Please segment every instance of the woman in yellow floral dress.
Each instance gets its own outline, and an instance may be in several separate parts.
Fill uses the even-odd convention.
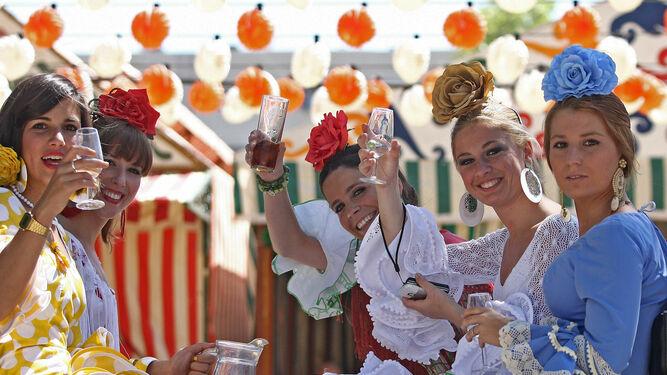
[[[103,328],[83,343],[78,321],[85,308],[85,295],[83,285],[70,254],[70,240],[55,218],[64,209],[70,195],[80,189],[94,186],[93,176],[84,170],[107,167],[107,163],[96,159],[75,159],[79,156],[96,156],[92,150],[70,144],[76,129],[89,124],[89,114],[85,104],[73,85],[63,77],[52,74],[30,77],[19,84],[0,110],[0,187],[0,316],[0,374],[54,374],[71,373],[78,368],[92,365],[105,367],[109,372],[144,373],[132,367],[120,354],[110,349],[80,349],[87,346],[105,345],[109,337]],[[105,360],[93,353],[107,353]],[[86,369],[74,373],[87,373]]]

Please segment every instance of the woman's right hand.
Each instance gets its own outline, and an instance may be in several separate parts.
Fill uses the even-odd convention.
[[[255,173],[263,180],[268,182],[275,181],[283,175],[283,164],[284,154],[286,149],[285,144],[281,141],[274,170],[271,172],[260,172],[255,170]],[[251,166],[252,156],[258,143],[262,140],[267,140],[269,136],[258,130],[253,130],[248,137],[248,143],[245,147],[246,154],[245,155],[245,160],[249,167]]]
[[[363,124],[363,133],[358,137],[357,142],[360,147],[359,155],[360,159],[359,170],[363,175],[369,177],[375,172],[376,177],[385,181],[391,186],[398,182],[398,177],[400,150],[400,145],[396,139],[391,140],[390,148],[388,152],[378,159],[373,158],[372,152],[366,149],[367,142],[370,138],[368,131],[368,126]],[[386,185],[378,185],[379,188]]]
[[[84,188],[96,188],[95,177],[88,170],[102,169],[108,167],[108,163],[102,160],[98,159],[95,151],[89,148],[77,145],[73,145],[70,149],[63,157],[60,164],[51,178],[44,192],[36,204],[33,210],[33,214],[40,223],[51,223],[53,219],[64,209],[71,195],[77,191]],[[77,156],[90,158],[75,160]]]
[[[404,305],[419,312],[425,316],[437,319],[446,319],[458,326],[462,318],[463,308],[456,303],[449,295],[443,292],[427,280],[422,275],[417,274],[415,278],[418,284],[426,293],[426,298],[421,300],[413,300],[405,298],[402,299]]]

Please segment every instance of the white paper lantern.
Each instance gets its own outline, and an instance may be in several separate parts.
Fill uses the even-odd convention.
[[[430,61],[430,49],[417,38],[413,38],[404,42],[395,49],[392,56],[392,62],[393,68],[401,79],[408,84],[412,84],[418,81],[421,77],[428,69]]]
[[[398,111],[401,118],[408,126],[415,127],[421,127],[429,124],[432,120],[432,104],[428,102],[424,94],[424,90],[422,84],[416,84],[404,91],[398,104]]]
[[[392,4],[402,11],[410,11],[418,9],[420,7],[425,4],[427,0],[392,0]]]
[[[512,84],[523,72],[528,62],[529,56],[528,48],[522,40],[518,39],[511,35],[504,35],[494,40],[489,46],[487,52],[487,67],[493,73],[495,81],[500,84]]]
[[[545,74],[537,70],[533,70],[520,76],[516,83],[514,90],[514,98],[518,106],[524,111],[531,114],[541,114],[546,110],[548,103],[544,100],[544,96],[541,85]]]
[[[536,4],[538,0],[495,0],[498,7],[505,11],[510,13],[519,14],[527,12],[531,10]]]
[[[9,35],[0,38],[0,74],[10,81],[16,80],[28,73],[35,59],[35,51],[33,46],[27,39],[18,37],[17,35]]]
[[[117,37],[107,40],[97,45],[89,59],[89,65],[97,74],[101,78],[112,78],[122,73],[125,66],[129,64],[132,56],[129,48],[123,38]]]
[[[192,3],[198,8],[203,11],[210,12],[218,10],[224,5],[225,1],[226,0],[192,0]]]
[[[304,9],[309,5],[310,1],[308,0],[288,0],[288,3],[295,7],[299,9]]]
[[[597,49],[608,54],[616,64],[616,76],[617,74],[619,84],[625,81],[632,76],[636,69],[637,63],[637,54],[635,50],[625,39],[613,36],[607,36],[599,42]]]
[[[492,98],[497,102],[509,107],[513,106],[512,94],[511,94],[510,90],[504,88],[500,88],[496,87],[492,92]]]
[[[11,94],[11,90],[9,86],[9,82],[8,81],[4,76],[0,75],[0,108],[2,105],[9,96]]]
[[[319,85],[326,76],[329,70],[331,63],[331,52],[328,47],[321,42],[316,42],[307,45],[296,50],[292,56],[291,61],[291,74],[294,79],[305,88],[311,88]]]
[[[195,73],[200,80],[214,84],[220,83],[226,79],[230,71],[231,55],[231,51],[229,45],[221,39],[217,38],[206,42],[200,49],[194,59],[194,67]]]
[[[655,124],[653,125],[662,126],[667,126],[667,88],[663,93],[665,96],[660,106],[650,111],[648,114],[649,119]]]
[[[86,9],[91,10],[98,10],[104,7],[108,4],[109,0],[78,0],[80,6]]]
[[[641,4],[643,0],[609,0],[609,4],[613,7],[612,8],[618,12],[622,12],[624,13],[629,12],[637,8]]]
[[[246,105],[240,98],[238,86],[233,86],[225,93],[225,102],[222,108],[221,112],[224,120],[231,124],[240,124],[250,120],[255,113],[254,109]]]
[[[332,102],[326,89],[323,85],[317,89],[315,91],[312,96],[310,106],[310,118],[312,123],[315,124],[319,123],[323,117],[324,114],[330,112],[334,114],[339,110],[343,108],[333,102]]]

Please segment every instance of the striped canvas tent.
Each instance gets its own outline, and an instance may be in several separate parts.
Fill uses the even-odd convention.
[[[249,336],[252,323],[247,302],[246,270],[240,273],[242,293],[226,293],[221,286],[228,280],[221,273],[223,267],[234,268],[233,261],[222,265],[228,246],[216,246],[213,256],[209,251],[213,244],[219,244],[220,232],[210,225],[219,223],[221,215],[214,216],[211,212],[225,213],[223,209],[212,211],[209,205],[226,204],[211,196],[212,181],[225,176],[212,177],[213,171],[151,176],[144,179],[136,200],[126,210],[125,236],[116,240],[110,252],[98,243],[98,252],[109,280],[115,290],[118,301],[122,348],[130,355],[168,358],[185,345],[217,337],[245,339]],[[220,324],[220,318],[224,313],[237,319],[235,323]],[[223,180],[220,189],[232,195],[232,179],[228,177],[226,188]],[[231,217],[233,205],[228,204],[227,216]],[[213,291],[216,295],[206,295],[206,290]],[[222,306],[232,306],[229,311],[224,311]],[[231,242],[239,236],[228,236]]]
[[[460,198],[466,190],[454,166],[450,161],[423,160],[403,161],[402,168],[410,182],[418,192],[422,206],[434,213],[439,224],[448,227],[461,234],[469,233],[460,223],[458,208]],[[639,206],[651,200],[656,203],[656,210],[651,214],[656,220],[667,221],[667,207],[665,207],[665,198],[667,194],[665,179],[667,172],[665,158],[645,158],[638,161],[638,178],[630,184],[629,198]],[[252,173],[238,155],[234,177],[238,180],[236,212],[243,215],[254,223],[263,223],[264,204],[262,195],[258,190]],[[287,162],[292,171],[288,187],[289,193],[293,203],[323,198],[317,182],[318,177],[311,165],[305,162]],[[552,175],[543,162],[543,182],[546,195],[558,201],[559,191]],[[484,223],[491,229],[498,226],[497,218],[491,209],[485,211]],[[567,204],[572,205],[568,199]]]

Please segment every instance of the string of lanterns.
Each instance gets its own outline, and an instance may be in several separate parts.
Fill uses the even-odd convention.
[[[202,44],[194,59],[194,70],[198,80],[193,84],[187,97],[192,107],[201,113],[220,110],[226,122],[243,123],[257,113],[262,95],[280,95],[290,99],[289,111],[295,111],[303,105],[306,89],[320,87],[315,90],[310,107],[313,121],[317,121],[322,113],[340,108],[350,111],[366,111],[375,106],[390,106],[393,100],[392,89],[380,78],[367,79],[362,72],[349,65],[331,67],[331,50],[316,36],[312,42],[296,47],[291,59],[290,76],[277,79],[260,67],[248,67],[235,76],[234,85],[225,91],[221,83],[228,78],[232,56],[230,46],[217,35]],[[509,35],[501,36],[490,43],[486,51],[486,64],[500,85],[514,85],[513,94],[498,92],[496,96],[508,101],[512,99],[521,110],[530,114],[542,114],[550,105],[541,98],[541,81],[544,73],[537,69],[527,70],[530,49],[552,57],[568,45],[575,43],[607,52],[615,62],[619,83],[616,92],[628,107],[629,112],[637,111],[659,122],[667,122],[667,85],[652,75],[638,70],[636,51],[625,39],[610,35],[599,41],[600,15],[592,8],[576,4],[554,23],[553,35],[562,44],[551,46]],[[430,103],[434,82],[445,67],[429,69],[431,50],[416,36],[400,43],[392,53],[392,67],[407,87],[396,104],[405,122],[412,126],[422,126],[431,122]],[[50,48],[61,37],[64,26],[55,6],[36,9],[24,26],[23,36],[9,35],[0,38],[0,103],[9,89],[5,81],[13,81],[27,74],[35,60],[35,48]],[[483,15],[470,3],[446,16],[441,30],[451,45],[466,50],[477,49],[486,38],[487,26]],[[144,71],[138,86],[147,88],[151,103],[157,107],[167,121],[183,98],[183,84],[175,73],[163,65],[152,65]],[[126,40],[120,36],[100,42],[89,58],[89,65],[98,78],[111,80],[120,75],[131,61],[131,53]],[[169,19],[159,5],[134,15],[131,26],[132,36],[146,49],[159,49],[170,32]],[[273,26],[259,4],[240,15],[237,24],[237,38],[247,50],[263,50],[270,44],[273,37]],[[337,24],[337,33],[341,40],[355,48],[361,48],[376,35],[375,25],[366,3],[341,14]],[[92,81],[87,72],[76,67],[58,71],[69,77],[86,96],[92,96]],[[518,14],[525,13],[535,6],[537,0],[493,0],[502,10]],[[629,12],[641,5],[642,0],[609,0],[609,4],[618,12]],[[225,0],[192,0],[192,4],[204,11],[216,11],[224,5]],[[412,11],[422,6],[427,0],[392,0],[392,4],[403,11]],[[108,4],[108,0],[78,0],[81,6],[91,10],[101,9]],[[309,0],[287,0],[290,5],[303,10],[309,5]]]

